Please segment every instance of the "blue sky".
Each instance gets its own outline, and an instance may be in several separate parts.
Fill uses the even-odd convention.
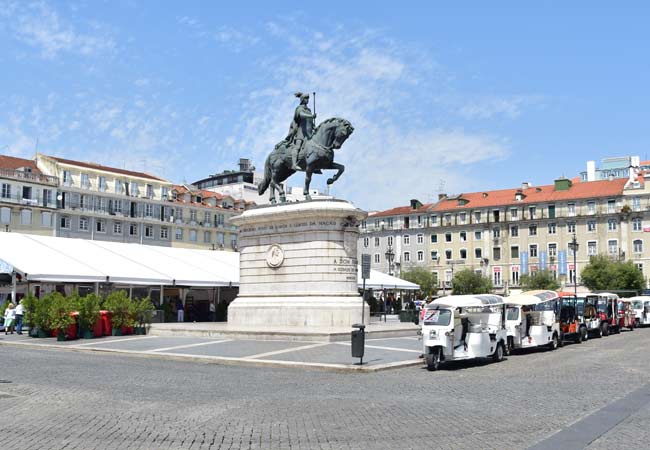
[[[316,91],[318,120],[338,115],[351,121],[356,130],[336,156],[348,169],[331,191],[365,209],[380,209],[408,203],[410,197],[430,202],[441,191],[455,193],[513,187],[524,181],[545,185],[560,175],[573,176],[585,168],[586,160],[629,154],[649,158],[650,44],[650,6],[642,2],[310,2],[39,1],[0,1],[0,153],[32,158],[36,148],[45,153],[156,173],[176,182],[191,182],[224,169],[234,168],[239,157],[250,157],[260,169],[267,154],[286,134],[296,102],[293,91]],[[290,184],[301,185],[303,176],[295,176]],[[315,186],[322,186],[326,177],[315,177]]]

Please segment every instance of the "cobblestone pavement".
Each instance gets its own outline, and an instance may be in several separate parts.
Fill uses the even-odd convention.
[[[502,363],[456,363],[432,374],[420,366],[373,373],[336,373],[275,368],[226,366],[185,361],[136,358],[123,354],[73,352],[0,345],[1,379],[12,383],[0,383],[0,405],[5,413],[0,423],[3,449],[143,449],[481,449],[526,449],[551,438],[557,432],[580,424],[612,403],[650,385],[650,328],[567,346],[556,351],[531,351],[514,355]],[[647,448],[650,408],[646,403],[607,428],[594,430],[588,449]]]
[[[359,358],[352,358],[350,342],[314,342],[249,340],[241,339],[219,339],[203,337],[157,336],[136,336],[108,337],[86,340],[74,340],[59,342],[54,338],[38,339],[14,335],[5,336],[0,340],[0,344],[19,345],[33,347],[56,348],[79,351],[112,352],[151,357],[202,360],[206,362],[249,365],[284,366],[298,368],[310,368],[335,371],[374,371],[421,364],[418,358],[422,351],[422,342],[413,331],[412,337],[366,339],[364,361],[362,366],[358,364]]]

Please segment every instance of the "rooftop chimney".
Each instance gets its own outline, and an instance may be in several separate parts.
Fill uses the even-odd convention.
[[[530,183],[531,182],[523,182],[522,185],[522,190],[526,190],[527,189],[531,186]]]
[[[411,199],[410,202],[411,209],[415,209],[414,210],[419,208],[423,205],[422,204],[419,200],[415,199]]]
[[[438,195],[438,199],[439,201],[447,198],[447,194],[443,193],[439,193]]]
[[[595,181],[596,179],[596,175],[595,161],[591,160],[592,161],[587,161],[587,180],[585,181]]]

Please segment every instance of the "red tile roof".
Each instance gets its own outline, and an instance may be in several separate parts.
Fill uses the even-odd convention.
[[[410,206],[411,205],[396,207],[388,210],[376,212],[369,215],[371,217],[380,217],[391,216],[406,215],[415,214],[419,212],[425,213],[435,204],[429,203],[430,204],[425,204],[418,208],[414,209]]]
[[[154,180],[159,181],[167,182],[167,180],[149,174],[144,172],[140,172],[127,170],[105,166],[98,164],[78,161],[72,160],[51,156],[46,156],[60,163],[78,166],[92,169],[105,171],[119,174]]]
[[[509,189],[461,194],[452,198],[443,199],[433,206],[429,211],[443,211],[514,205],[570,200],[617,196],[622,194],[627,178],[620,179],[573,183],[568,190],[556,191],[553,184],[536,187],[530,187],[526,189]],[[515,195],[520,191],[525,197],[520,201],[515,201]],[[466,204],[459,204],[459,199],[465,200]]]
[[[4,169],[15,170],[20,168],[27,167],[31,168],[32,172],[36,174],[41,174],[41,172],[38,168],[34,160],[19,158],[10,156],[0,155],[0,169]]]
[[[174,185],[173,188],[179,196],[184,194],[189,193],[194,196],[199,195],[202,197],[202,206],[210,206],[205,201],[206,199],[211,198],[215,198],[218,200],[222,200],[226,198],[230,198],[235,203],[240,203],[239,201],[232,198],[231,196],[225,195],[211,191],[198,189],[189,190],[185,186],[179,185]],[[224,208],[218,203],[215,207],[219,209],[231,209],[227,208]],[[177,198],[176,202],[187,203]],[[198,205],[198,203],[194,202],[188,202],[193,203]]]

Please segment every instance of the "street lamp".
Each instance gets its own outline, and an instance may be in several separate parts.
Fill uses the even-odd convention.
[[[385,254],[385,257],[388,263],[388,269],[389,273],[388,273],[391,277],[393,274],[393,263],[395,255],[395,254],[391,246],[389,246]]]
[[[385,257],[388,263],[388,267],[389,275],[392,276],[393,274],[393,263],[395,255],[395,254],[391,246],[390,245],[385,253]],[[384,291],[384,320],[386,323],[387,317],[386,319],[387,311],[387,295],[385,289]]]
[[[576,263],[577,257],[577,252],[579,248],[579,245],[576,238],[576,234],[574,232],[571,243],[570,241],[569,243],[569,247],[572,251],[573,253],[574,267],[574,292],[577,299],[577,261]]]

